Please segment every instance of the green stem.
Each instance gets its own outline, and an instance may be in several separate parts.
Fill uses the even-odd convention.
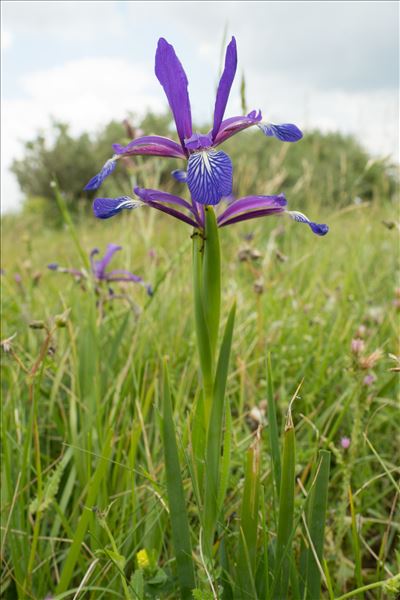
[[[219,235],[216,217],[212,206],[206,206],[204,211],[205,219],[205,228],[203,233],[195,232],[193,236],[193,282],[195,317],[198,349],[204,389],[205,424],[207,429],[211,412],[215,366],[220,319],[221,293],[221,265]]]
[[[193,235],[193,287],[194,305],[196,334],[204,394],[205,426],[208,422],[211,410],[213,383],[213,373],[212,358],[209,334],[204,310],[202,278],[204,247],[204,241],[202,236],[197,231]]]
[[[204,246],[203,269],[203,298],[204,312],[209,334],[212,361],[213,365],[215,364],[220,318],[221,292],[221,264],[219,234],[215,213],[212,206],[205,206],[205,235]]]

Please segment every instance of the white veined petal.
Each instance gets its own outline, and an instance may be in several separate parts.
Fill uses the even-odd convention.
[[[232,191],[232,180],[233,170],[232,163],[228,155],[222,151],[212,150],[203,150],[193,153],[189,158],[187,176],[187,183],[193,200],[201,204],[209,204],[213,205],[218,204],[222,197],[230,195]]]

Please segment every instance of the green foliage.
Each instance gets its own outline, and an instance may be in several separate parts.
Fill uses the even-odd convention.
[[[235,296],[237,303],[229,372],[221,366],[215,418],[216,431],[208,461],[220,475],[212,490],[217,499],[216,522],[210,558],[201,546],[204,493],[198,488],[207,475],[204,399],[200,393],[192,301],[189,229],[145,208],[106,222],[66,220],[67,194],[58,199],[67,227],[57,231],[44,226],[33,213],[6,217],[3,224],[3,337],[9,339],[2,353],[2,575],[0,593],[6,600],[33,598],[133,598],[173,600],[179,596],[176,549],[173,542],[166,481],[179,493],[174,506],[174,529],[191,544],[184,557],[195,568],[195,598],[232,599],[244,589],[264,600],[287,584],[287,598],[300,598],[305,587],[320,588],[320,600],[364,597],[385,600],[398,592],[399,556],[395,546],[398,533],[398,385],[395,359],[398,300],[392,276],[398,266],[397,230],[383,225],[398,219],[389,194],[393,182],[380,170],[371,188],[389,191],[343,210],[334,206],[341,198],[322,173],[294,182],[289,204],[332,227],[328,236],[319,240],[306,227],[278,217],[220,230],[222,265],[221,305],[224,320]],[[116,258],[115,267],[133,270],[154,284],[155,294],[150,300],[141,286],[114,284],[115,299],[106,302],[107,288],[85,289],[67,274],[47,271],[46,265],[53,260],[67,267],[84,268],[89,250],[119,242],[125,249]],[[29,328],[31,321],[47,323],[70,308],[65,328],[55,328],[46,346],[46,330]],[[278,154],[269,156],[278,188],[285,181],[295,144],[280,167]],[[173,422],[167,392],[161,387],[160,364],[166,355],[174,400]],[[133,174],[154,183],[164,176],[149,159]],[[292,407],[294,427],[282,432],[290,397],[302,379],[303,385]],[[361,358],[351,353],[351,341],[359,331],[366,346]],[[383,353],[370,370],[360,363],[379,348]],[[235,159],[240,174],[252,169],[244,153]],[[168,445],[162,442],[164,422],[156,407],[166,408]],[[279,576],[279,562],[289,564],[286,583]],[[343,434],[352,439],[348,451],[339,444]],[[377,381],[365,386],[364,378],[372,369]],[[259,258],[240,260],[243,248]],[[328,451],[331,455],[329,485],[326,491]],[[222,366],[226,364],[230,344],[226,342]],[[253,285],[263,277],[264,293]],[[177,450],[166,459],[166,445]],[[250,152],[251,140],[243,138],[244,147]],[[362,181],[365,163],[355,176]],[[316,197],[315,190],[324,190],[324,198]]]

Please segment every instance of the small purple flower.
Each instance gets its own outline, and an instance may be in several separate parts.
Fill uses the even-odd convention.
[[[351,342],[351,350],[353,354],[357,355],[363,352],[363,351],[365,347],[365,341],[360,338],[353,338]]]
[[[344,436],[344,437],[341,438],[340,443],[343,449],[347,450],[350,447],[351,441],[349,437]]]
[[[111,217],[125,208],[129,208],[146,205],[166,213],[182,221],[195,228],[202,230],[204,226],[204,206],[198,203],[193,199],[189,202],[181,197],[158,190],[135,187],[134,191],[139,200],[133,198],[129,204],[127,201],[121,202],[121,198],[96,198],[93,204],[93,208],[95,216],[103,219]],[[236,200],[229,198],[228,206],[217,217],[218,227],[224,227],[239,222],[265,216],[282,213],[287,215],[297,222],[308,224],[312,231],[319,236],[325,236],[329,230],[328,225],[315,223],[302,213],[287,210],[287,202],[284,194],[268,196],[256,195],[243,197]]]
[[[95,280],[99,282],[102,281],[110,282],[129,281],[142,284],[146,289],[149,296],[153,295],[152,287],[144,282],[142,278],[126,270],[114,270],[107,272],[106,270],[115,253],[123,248],[121,246],[114,244],[109,244],[105,254],[101,259],[95,261],[95,256],[99,254],[99,250],[95,247],[90,254],[90,258],[91,272]],[[56,263],[51,263],[47,265],[50,270],[68,273],[79,279],[87,276],[86,272],[75,269],[70,269],[61,267]]]
[[[367,375],[366,375],[363,380],[363,384],[368,387],[369,387],[374,384],[377,378],[376,378],[375,374],[371,373]]]
[[[105,163],[99,173],[92,178],[86,186],[84,190],[94,190],[99,188],[102,183],[115,169],[117,160],[123,157],[138,155],[149,155],[187,159],[187,172],[178,170],[173,172],[174,178],[187,183],[193,201],[199,204],[217,205],[222,198],[229,196],[232,192],[233,165],[230,158],[225,152],[216,149],[219,145],[238,132],[256,125],[266,136],[273,137],[286,142],[295,142],[302,138],[302,132],[293,124],[285,124],[279,125],[263,122],[261,112],[254,110],[244,116],[232,117],[224,120],[224,115],[237,66],[237,54],[236,41],[233,36],[226,51],[224,68],[219,83],[216,96],[212,129],[207,133],[193,132],[190,102],[188,92],[188,82],[186,74],[172,46],[163,38],[159,38],[155,61],[155,73],[166,94],[175,122],[179,143],[165,137],[153,135],[136,138],[126,146],[113,144],[114,156]],[[119,206],[123,208],[135,208],[127,198],[120,198]],[[107,212],[107,199],[103,199],[103,213]],[[100,213],[99,202],[96,213]]]

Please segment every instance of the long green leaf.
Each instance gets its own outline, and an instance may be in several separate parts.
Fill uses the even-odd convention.
[[[293,537],[294,498],[295,480],[295,433],[290,408],[289,406],[284,435],[282,468],[279,503],[278,531],[277,536],[275,566],[275,579],[273,593],[274,600],[281,600],[287,597],[290,567],[291,542]]]
[[[311,496],[308,513],[308,532],[310,536],[310,544],[307,550],[306,583],[306,597],[310,600],[321,597],[321,570],[322,566],[324,534],[326,516],[330,463],[330,452],[322,449],[319,453],[319,461],[314,484],[311,492]]]
[[[211,558],[212,541],[218,514],[218,496],[220,481],[220,461],[225,393],[234,324],[235,316],[236,304],[234,303],[229,314],[220,351],[214,386],[213,399],[207,437],[205,483],[205,500],[203,524],[204,530],[205,554]]]
[[[172,532],[172,539],[175,553],[177,573],[181,592],[181,599],[192,599],[192,591],[195,587],[195,579],[189,526],[179,460],[173,416],[169,380],[167,368],[164,363],[163,378],[163,395],[162,430],[168,498]]]

